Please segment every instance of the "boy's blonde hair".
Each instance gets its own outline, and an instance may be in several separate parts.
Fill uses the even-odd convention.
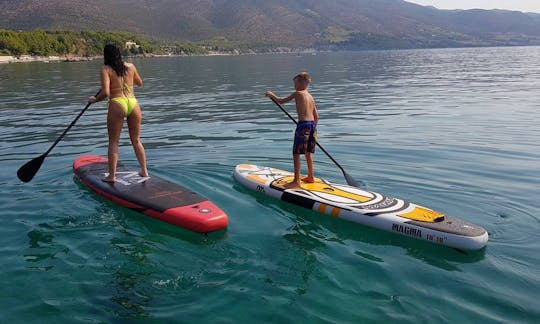
[[[306,72],[301,72],[292,79],[295,81],[297,81],[303,83],[307,83],[307,84],[311,83],[311,79],[310,75]]]

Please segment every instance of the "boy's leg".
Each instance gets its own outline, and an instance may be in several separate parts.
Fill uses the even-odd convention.
[[[304,182],[313,183],[314,181],[314,176],[313,161],[313,157],[311,153],[310,152],[306,152],[305,155],[308,171],[308,176],[302,179]]]
[[[300,183],[300,171],[301,167],[300,154],[293,154],[294,168],[294,182]]]
[[[315,151],[316,141],[316,128],[312,129],[312,130],[308,140],[305,154],[308,171],[308,176],[301,180],[308,183],[312,183],[315,181],[314,176],[313,157],[312,153],[316,152]]]
[[[296,188],[301,186],[300,179],[300,154],[293,154],[294,170],[294,177],[293,181],[284,185],[285,188]]]

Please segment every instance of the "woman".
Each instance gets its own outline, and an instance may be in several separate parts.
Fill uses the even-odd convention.
[[[123,62],[120,51],[115,45],[108,44],[104,48],[104,65],[101,69],[101,92],[95,97],[93,96],[89,98],[88,103],[94,103],[109,98],[109,102],[107,118],[108,138],[109,136],[108,149],[108,162],[109,174],[101,180],[114,183],[118,158],[118,148],[120,136],[123,125],[124,119],[127,118],[128,127],[130,139],[140,166],[140,176],[144,177],[148,177],[145,152],[144,148],[140,140],[140,131],[142,119],[141,109],[135,97],[133,85],[142,86],[142,80],[133,64]]]

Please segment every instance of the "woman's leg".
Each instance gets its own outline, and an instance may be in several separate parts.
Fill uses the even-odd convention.
[[[130,139],[136,156],[140,166],[140,175],[144,177],[148,177],[148,173],[146,163],[146,157],[144,148],[140,140],[140,131],[142,120],[142,112],[138,104],[127,119],[128,126]]]
[[[111,102],[109,105],[107,117],[107,125],[109,141],[108,144],[108,159],[109,175],[102,180],[109,182],[114,182],[115,180],[116,169],[118,160],[118,147],[125,114],[124,108],[117,103]]]

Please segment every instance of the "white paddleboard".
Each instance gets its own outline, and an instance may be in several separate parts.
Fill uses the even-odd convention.
[[[235,179],[244,186],[269,196],[319,212],[383,230],[426,241],[459,249],[470,250],[482,249],[488,241],[488,233],[484,228],[453,217],[447,216],[437,211],[402,200],[347,185],[332,183],[323,179],[316,178],[315,183],[302,183],[301,188],[285,189],[283,185],[293,180],[293,173],[278,169],[247,164],[241,164],[236,166],[234,173]]]

